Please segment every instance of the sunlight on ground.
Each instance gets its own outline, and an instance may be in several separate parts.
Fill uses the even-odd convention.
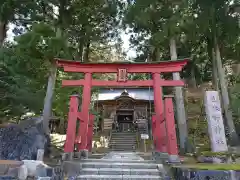
[[[98,137],[93,137],[92,147],[97,148],[108,148],[109,142],[109,137],[105,136],[96,136]],[[51,139],[51,142],[58,147],[63,147],[66,139],[66,135],[63,135],[55,133],[56,134],[52,134],[50,135]]]

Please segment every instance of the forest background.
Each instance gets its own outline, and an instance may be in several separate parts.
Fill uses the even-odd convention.
[[[240,119],[240,2],[236,0],[173,0],[169,1],[157,0],[39,0],[24,1],[20,0],[2,0],[0,4],[0,115],[1,123],[10,122],[18,122],[30,113],[37,115],[42,115],[49,76],[52,72],[52,64],[55,57],[76,61],[89,62],[109,62],[120,61],[141,62],[150,61],[154,62],[186,58],[187,57],[191,59],[181,76],[187,83],[184,95],[190,134],[197,136],[205,133],[206,123],[203,111],[198,107],[203,107],[203,97],[199,89],[210,85],[212,90],[220,90],[226,122],[229,132],[238,127]],[[68,104],[70,95],[77,92],[81,95],[82,88],[61,88],[61,79],[80,79],[83,74],[65,73],[59,68],[57,76],[54,93],[52,111],[53,115],[65,121],[67,120]],[[96,74],[94,78],[103,79],[111,79],[112,75],[102,75]],[[143,75],[131,77],[137,79],[146,79],[147,75]],[[12,38],[7,36],[10,31],[14,34],[14,40],[8,40]],[[124,46],[127,37],[129,37],[129,47]],[[93,93],[97,93],[98,89],[94,88]],[[234,122],[235,127],[230,122]]]

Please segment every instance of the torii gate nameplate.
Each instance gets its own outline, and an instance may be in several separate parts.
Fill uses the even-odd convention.
[[[126,82],[127,80],[127,69],[118,69],[118,76],[116,77],[118,77],[117,81],[122,82]]]

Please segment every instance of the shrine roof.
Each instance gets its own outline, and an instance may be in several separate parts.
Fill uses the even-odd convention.
[[[130,98],[132,98],[136,100],[143,100],[152,101],[154,100],[153,95],[153,90],[152,88],[148,89],[150,88],[111,88],[107,89],[103,88],[105,89],[100,89],[100,91],[97,98],[94,100],[99,101],[104,101],[115,100],[120,97],[122,93],[123,93],[126,89],[128,93]]]

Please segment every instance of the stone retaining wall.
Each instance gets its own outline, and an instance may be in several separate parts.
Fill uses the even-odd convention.
[[[193,170],[195,169],[190,170],[188,169],[172,168],[173,172],[174,179],[177,180],[239,180],[240,178],[240,171],[233,171],[215,170]]]

